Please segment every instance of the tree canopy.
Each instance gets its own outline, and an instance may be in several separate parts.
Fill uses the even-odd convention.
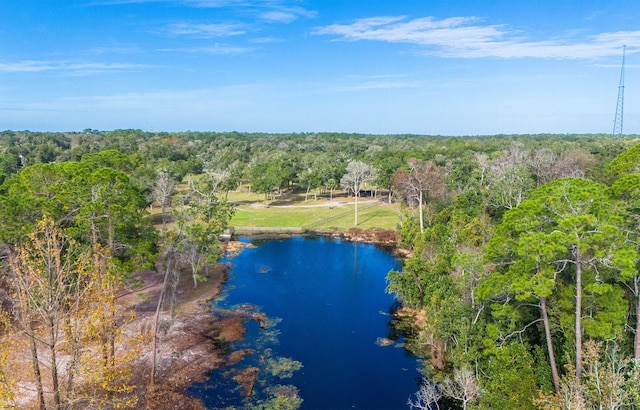
[[[217,237],[233,216],[233,206],[225,201],[229,191],[242,187],[272,198],[288,190],[309,195],[341,189],[355,197],[354,222],[358,225],[358,199],[364,191],[387,190],[385,200],[399,204],[398,230],[409,253],[402,270],[388,272],[388,288],[404,306],[429,318],[418,326],[408,347],[431,358],[429,386],[465,408],[579,408],[606,401],[602,381],[632,409],[640,406],[633,384],[639,385],[638,372],[631,359],[640,359],[640,278],[637,267],[640,238],[639,150],[636,136],[615,139],[602,135],[511,135],[455,137],[412,135],[367,135],[336,133],[145,132],[140,130],[87,131],[64,133],[5,131],[0,133],[0,236],[5,290],[22,289],[22,309],[12,319],[21,321],[25,341],[49,328],[42,312],[58,310],[70,323],[91,323],[92,335],[68,330],[69,346],[77,348],[78,372],[86,350],[72,343],[84,339],[113,359],[108,347],[116,342],[115,322],[98,315],[100,305],[109,314],[114,293],[133,270],[156,263],[164,269],[166,284],[175,284],[186,265],[195,285],[207,275],[207,268],[219,255]],[[114,389],[128,389],[126,383],[99,388],[98,383],[117,369],[108,363],[83,376],[96,383],[83,386],[65,380],[55,401],[61,403],[91,393],[108,400]],[[49,257],[66,262],[65,269],[47,273],[65,276],[75,288],[39,286],[36,267],[46,264],[41,248],[48,234],[53,247]],[[58,305],[38,311],[47,291]],[[4,383],[0,356],[0,404],[8,383]],[[50,356],[62,349],[36,341],[37,348],[48,347]],[[93,302],[83,308],[76,303],[83,294]],[[101,283],[89,271],[111,280]],[[25,277],[33,285],[18,287]],[[11,322],[0,316],[0,325]]]

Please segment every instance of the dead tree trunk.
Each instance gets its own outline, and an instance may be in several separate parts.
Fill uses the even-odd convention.
[[[155,380],[156,364],[157,342],[157,338],[159,318],[160,313],[162,305],[166,291],[168,281],[171,268],[170,268],[172,261],[173,257],[170,252],[167,256],[167,261],[165,267],[165,271],[162,289],[158,299],[158,301],[154,318],[152,341],[152,345],[150,369],[150,376],[149,385],[154,387]]]
[[[44,391],[42,381],[42,377],[40,368],[39,363],[38,352],[36,343],[36,339],[34,335],[34,327],[30,319],[27,317],[28,325],[28,338],[29,338],[32,363],[36,384],[39,407],[40,410],[46,409],[46,405],[44,395]]]

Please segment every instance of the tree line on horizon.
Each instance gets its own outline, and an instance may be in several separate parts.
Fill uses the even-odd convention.
[[[324,188],[339,187],[349,161],[358,160],[376,169],[375,186],[389,191],[394,171],[407,165],[409,158],[428,159],[441,164],[459,162],[477,152],[491,155],[503,149],[505,145],[518,142],[530,148],[549,148],[557,152],[580,147],[595,155],[601,161],[609,160],[635,140],[634,136],[615,139],[602,134],[570,135],[540,134],[455,137],[408,135],[379,135],[336,133],[295,133],[285,134],[218,132],[144,132],[140,130],[99,131],[88,129],[81,132],[55,133],[20,131],[0,131],[0,181],[29,165],[57,162],[78,161],[85,155],[113,149],[127,156],[130,162],[126,171],[149,199],[152,185],[159,171],[165,172],[176,181],[182,181],[188,175],[215,173],[224,179],[220,190],[233,190],[241,184],[251,184],[253,191],[266,194],[293,184],[306,190]]]

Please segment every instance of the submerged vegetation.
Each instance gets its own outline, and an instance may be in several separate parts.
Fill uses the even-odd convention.
[[[290,358],[285,358],[281,357],[276,359],[270,358],[267,361],[267,371],[273,376],[282,379],[288,378],[292,377],[293,373],[301,369],[303,364]]]
[[[188,279],[196,288],[220,254],[218,235],[233,225],[307,228],[312,230],[397,229],[400,246],[409,252],[402,271],[388,272],[388,288],[414,316],[414,339],[406,345],[431,357],[428,377],[409,405],[418,408],[433,408],[446,399],[466,409],[514,408],[639,408],[640,313],[639,236],[640,143],[635,136],[614,139],[607,135],[540,135],[452,137],[404,135],[385,136],[325,133],[272,134],[186,132],[182,133],[150,133],[137,130],[49,133],[5,131],[0,133],[0,189],[1,303],[0,406],[15,409],[29,402],[42,408],[133,407],[145,401],[134,384],[134,359],[122,347],[159,340],[155,332],[125,335],[122,331],[126,318],[112,302],[136,270],[155,267],[164,274],[164,303],[157,303],[157,317],[166,309],[173,313],[176,282]],[[265,408],[297,408],[302,400],[293,386],[273,386],[268,402],[256,404]],[[300,363],[280,357],[269,364],[273,377],[286,378]],[[17,351],[28,354],[29,365],[16,364]],[[156,357],[149,364],[153,386]]]

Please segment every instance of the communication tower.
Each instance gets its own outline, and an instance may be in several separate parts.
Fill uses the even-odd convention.
[[[623,47],[623,54],[621,70],[618,90],[618,94],[615,114],[613,130],[612,137],[622,136],[623,128],[624,97],[624,72],[625,64],[626,44]]]

